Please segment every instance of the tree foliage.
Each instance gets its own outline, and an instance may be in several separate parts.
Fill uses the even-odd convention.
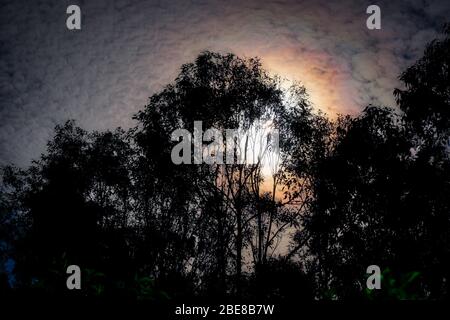
[[[448,144],[449,134],[449,42],[448,29],[443,38],[432,42],[421,59],[400,76],[406,89],[395,91],[400,109],[369,106],[358,116],[340,116],[333,121],[311,107],[304,87],[296,83],[283,91],[280,79],[266,73],[258,59],[243,59],[230,54],[204,52],[192,63],[183,65],[176,80],[151,97],[144,109],[135,115],[136,126],[128,131],[87,132],[71,121],[57,126],[44,154],[25,169],[10,166],[3,168],[0,201],[0,284],[7,292],[27,290],[48,294],[77,295],[65,289],[66,267],[71,264],[81,265],[87,296],[123,296],[131,299],[161,301],[192,296],[266,298],[278,301],[294,301],[298,299],[367,299],[448,298],[450,269],[449,170]],[[199,119],[205,128],[239,129],[247,141],[244,148],[260,155],[256,163],[177,165],[171,161],[171,150],[178,143],[170,138],[175,129],[194,131],[193,124]],[[386,291],[367,292],[365,286],[367,265],[381,265]],[[276,154],[271,143],[261,147],[253,137],[268,124],[280,131],[280,151]],[[15,267],[6,272],[6,263]]]

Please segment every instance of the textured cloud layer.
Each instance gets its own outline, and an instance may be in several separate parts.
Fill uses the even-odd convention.
[[[365,26],[366,16],[365,10],[371,1],[243,1],[136,1],[131,0],[51,1],[1,0],[0,17],[0,165],[12,162],[23,166],[42,152],[54,126],[70,118],[76,119],[81,126],[87,129],[104,129],[119,126],[128,127],[133,124],[131,116],[145,104],[148,97],[174,78],[182,63],[192,61],[198,53],[206,49],[222,52],[231,52],[248,57],[259,56],[267,69],[290,80],[299,80],[306,86],[315,105],[328,113],[355,113],[369,103],[393,105],[392,89],[399,85],[397,78],[400,72],[421,55],[426,43],[435,37],[445,18],[450,16],[450,4],[446,1],[378,1],[382,14],[382,30],[369,31]],[[65,29],[66,9],[69,4],[78,4],[82,11],[82,30],[73,32]]]

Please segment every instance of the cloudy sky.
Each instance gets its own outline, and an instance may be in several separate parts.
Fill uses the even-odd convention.
[[[133,126],[131,116],[145,105],[149,97],[175,78],[182,64],[191,61],[204,49],[250,57],[259,56],[265,68],[291,81],[301,81],[307,89],[314,105],[332,116],[338,113],[355,114],[368,104],[394,105],[392,90],[399,86],[398,77],[401,71],[421,56],[427,42],[436,37],[445,19],[450,17],[450,1],[352,1],[306,0],[248,1],[244,0],[202,1],[80,0],[31,1],[27,0],[0,0],[0,166],[11,162],[23,167],[43,151],[55,125],[69,119],[76,119],[79,125],[88,130]],[[66,27],[66,8],[71,4],[79,4],[82,14],[82,31],[69,31]],[[367,30],[366,25],[366,7],[375,3],[381,7],[381,30]]]

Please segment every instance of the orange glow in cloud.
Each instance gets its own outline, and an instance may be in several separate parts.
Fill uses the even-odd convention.
[[[242,57],[260,57],[263,68],[273,75],[277,75],[288,82],[298,82],[305,86],[309,100],[312,104],[314,108],[322,111],[332,118],[336,117],[337,114],[355,114],[359,113],[362,107],[361,102],[357,100],[358,94],[357,89],[353,85],[350,72],[344,64],[338,63],[337,59],[319,48],[305,50],[301,44],[297,43],[288,45],[285,40],[277,42],[276,45],[268,46],[255,41],[250,46],[247,44],[234,45],[234,53]]]
[[[352,90],[345,85],[346,81],[344,73],[340,69],[340,67],[333,62],[331,57],[325,53],[306,53],[301,54],[297,53],[295,49],[284,48],[262,56],[263,66],[272,73],[276,74],[290,81],[298,81],[306,87],[309,98],[315,108],[319,109],[332,117],[336,116],[338,113],[345,114],[357,112],[360,108],[352,99]]]

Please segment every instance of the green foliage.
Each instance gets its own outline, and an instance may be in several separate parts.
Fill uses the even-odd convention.
[[[421,294],[417,290],[417,284],[420,279],[421,273],[417,271],[413,271],[401,274],[396,276],[389,267],[383,270],[381,277],[381,290],[371,290],[365,287],[365,296],[370,300],[382,299],[393,300],[416,300],[421,298]]]
[[[162,302],[170,299],[169,295],[165,292],[156,288],[155,281],[149,277],[145,276],[139,277],[136,273],[134,281],[136,296],[138,300],[146,300],[157,301]]]

